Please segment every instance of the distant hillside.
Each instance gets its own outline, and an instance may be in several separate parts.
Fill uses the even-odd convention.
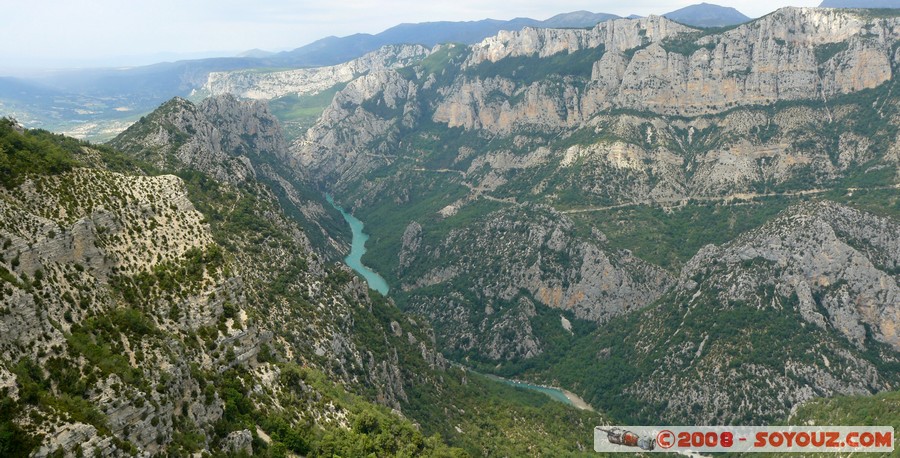
[[[751,18],[730,7],[724,7],[712,4],[704,3],[692,5],[663,15],[664,17],[687,25],[701,27],[720,27],[741,24],[749,21]]]
[[[900,8],[900,1],[896,0],[824,0],[820,6],[821,7],[834,8]]]
[[[486,19],[477,21],[451,22],[446,21],[398,25],[377,34],[356,34],[343,37],[327,37],[293,50],[273,54],[256,49],[243,52],[241,56],[178,61],[131,68],[103,68],[60,71],[34,79],[0,81],[0,109],[7,114],[12,114],[29,126],[92,136],[107,132],[112,124],[120,125],[140,113],[145,113],[174,96],[184,97],[203,85],[211,72],[266,68],[295,68],[329,66],[347,62],[390,44],[419,44],[430,47],[440,43],[476,43],[503,30],[518,31],[527,26],[536,27],[571,28],[591,27],[602,21],[618,18],[614,15],[578,11],[556,15],[545,21],[528,18],[505,20]],[[75,132],[72,125],[94,125],[94,129]],[[48,91],[53,93],[52,97],[45,96]]]
[[[270,57],[276,53],[255,48],[250,50],[242,52],[235,57],[263,58]]]
[[[504,30],[516,31],[528,26],[550,28],[572,28],[591,27],[602,21],[620,18],[612,14],[577,11],[556,15],[544,21],[527,18],[516,18],[506,21],[490,19],[471,21],[451,22],[447,21],[400,24],[375,35],[367,34],[356,34],[344,37],[328,37],[299,48],[277,54],[270,59],[275,66],[317,66],[332,65],[344,62],[391,44],[418,44],[430,47],[442,43],[456,43],[473,44]]]
[[[560,14],[552,17],[542,22],[540,26],[550,28],[568,28],[589,27],[605,21],[619,18],[618,16],[604,13],[594,13],[582,10],[569,13]]]

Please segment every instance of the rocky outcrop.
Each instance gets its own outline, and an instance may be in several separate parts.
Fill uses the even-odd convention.
[[[637,324],[628,335],[620,335],[623,343],[614,343],[615,337],[602,343],[610,346],[601,352],[601,365],[617,359],[634,359],[642,367],[650,369],[621,387],[624,392],[650,405],[665,405],[662,418],[711,423],[726,423],[739,420],[784,418],[792,407],[814,397],[861,394],[896,388],[900,381],[892,368],[900,359],[895,324],[900,316],[898,278],[900,231],[897,222],[828,202],[804,204],[789,209],[773,221],[722,246],[708,246],[687,263],[675,288],[656,305],[632,318]]]
[[[606,53],[594,64],[591,77],[582,90],[575,80],[563,81],[566,90],[557,90],[558,82],[542,81],[524,85],[508,75],[500,80],[462,77],[444,96],[435,109],[433,121],[473,129],[482,129],[501,134],[528,126],[545,128],[570,127],[587,122],[599,113],[612,108],[631,109],[667,115],[694,116],[710,114],[748,105],[764,105],[787,100],[820,99],[875,88],[893,78],[893,45],[900,37],[900,21],[896,18],[874,19],[838,10],[786,8],[727,32],[707,36],[662,18],[610,21],[590,30],[546,30],[530,29],[502,34],[474,46],[463,69],[516,56],[546,58],[604,46]],[[548,113],[538,119],[527,113]]]
[[[426,64],[366,75],[342,90],[304,140],[291,146],[301,167],[356,208],[395,208],[412,219],[390,234],[378,234],[400,248],[393,273],[409,296],[407,305],[436,319],[439,334],[451,349],[515,360],[544,352],[542,337],[530,333],[545,307],[564,309],[569,317],[602,322],[625,315],[662,296],[667,277],[628,255],[607,249],[602,242],[572,236],[566,219],[522,210],[535,202],[573,213],[604,211],[631,204],[690,205],[691,200],[721,204],[770,196],[818,195],[833,186],[852,193],[855,182],[866,188],[887,189],[896,184],[897,149],[894,82],[900,19],[849,11],[788,8],[724,32],[699,31],[658,17],[610,21],[586,30],[525,29],[501,34],[464,49],[448,47],[435,50]],[[501,233],[517,225],[548,237],[558,229],[570,250],[554,250],[541,238],[518,241]],[[529,344],[517,347],[487,341],[509,322],[516,322],[506,341]],[[507,213],[484,209],[487,201],[515,208]],[[493,215],[495,225],[470,220],[473,216]],[[534,304],[537,315],[525,314],[524,297]],[[454,290],[447,299],[435,297],[437,288]],[[566,268],[559,268],[551,259],[564,256]],[[439,240],[428,238],[435,233],[447,234]]]
[[[586,240],[575,236],[572,222],[560,214],[541,208],[516,208],[488,214],[464,228],[452,231],[445,239],[405,243],[401,257],[414,260],[403,268],[403,288],[409,296],[406,305],[432,318],[439,336],[450,349],[476,353],[479,357],[497,360],[529,358],[539,354],[546,336],[534,333],[531,321],[536,315],[534,301],[545,307],[567,311],[577,318],[603,323],[648,305],[661,296],[673,280],[667,273],[630,255],[605,247],[602,234],[596,233],[594,239]],[[429,291],[442,291],[440,296],[434,297]]]
[[[162,331],[179,340],[203,327],[216,325],[227,302],[238,307],[246,303],[240,280],[228,274],[210,257],[218,251],[204,218],[187,198],[184,184],[174,176],[134,177],[92,169],[77,169],[61,176],[34,178],[13,189],[0,191],[0,211],[4,222],[0,227],[0,268],[5,274],[2,293],[4,307],[0,317],[0,365],[15,384],[34,383],[21,379],[25,372],[7,373],[28,360],[47,370],[48,381],[64,375],[67,365],[95,379],[89,387],[76,377],[57,389],[65,395],[83,397],[103,414],[103,422],[60,410],[53,426],[34,416],[22,424],[45,439],[36,453],[39,457],[61,448],[71,453],[75,448],[102,455],[121,453],[122,443],[111,440],[120,437],[151,454],[172,438],[175,417],[191,411],[190,420],[204,428],[222,418],[222,404],[216,397],[207,401],[183,395],[199,388],[189,362],[208,370],[231,363],[227,358],[200,357],[194,351],[162,338]],[[253,327],[223,327],[223,333],[210,341],[216,347],[241,331],[253,335],[244,343],[253,355],[262,341]],[[166,291],[161,289],[156,279],[190,265],[197,274],[183,277]],[[29,377],[40,377],[44,369],[28,373]],[[146,386],[133,383],[138,376]],[[99,326],[104,316],[110,323]],[[104,351],[98,341],[110,346]]]
[[[315,170],[319,179],[343,180],[350,179],[391,161],[389,146],[396,144],[400,129],[412,127],[419,115],[418,94],[417,86],[392,69],[368,74],[353,81],[343,90],[338,92],[315,126],[307,133],[306,138],[298,140],[292,147],[295,154],[294,163],[297,168],[304,171]],[[334,148],[340,151],[337,155]]]
[[[778,101],[828,97],[876,87],[891,79],[893,72],[891,61],[892,44],[900,38],[900,21],[893,19],[869,20],[855,15],[823,10],[785,8],[759,20],[725,33],[684,42],[687,52],[666,44],[652,45],[635,53],[620,80],[600,80],[601,87],[618,86],[608,106],[638,109],[659,113],[692,116],[713,113],[740,106],[770,104]],[[839,42],[845,49],[831,56],[827,51],[840,49]],[[603,101],[595,105],[603,108]]]
[[[900,321],[900,288],[896,273],[900,265],[900,228],[894,221],[827,202],[798,208],[756,231],[745,235],[721,248],[707,247],[686,265],[680,280],[680,288],[687,289],[692,283],[691,277],[707,270],[714,260],[734,266],[746,262],[765,261],[772,275],[767,279],[782,297],[796,295],[799,309],[804,319],[820,328],[837,331],[858,348],[864,349],[871,339],[891,346],[900,353],[900,336],[894,325]],[[719,294],[719,299],[727,302],[752,301],[761,284],[746,280]]]
[[[860,11],[786,8],[723,33],[700,32],[658,17],[610,21],[588,30],[527,29],[503,33],[465,49],[443,48],[432,54],[444,67],[412,67],[414,71],[374,73],[353,82],[341,93],[305,138],[292,146],[299,167],[338,193],[361,185],[368,197],[378,193],[364,175],[406,157],[421,163],[446,152],[415,148],[417,144],[457,142],[460,127],[471,138],[452,161],[473,190],[506,188],[529,189],[527,196],[506,194],[505,199],[545,198],[554,203],[564,188],[581,188],[580,202],[608,205],[630,202],[675,202],[689,198],[761,193],[772,188],[817,188],[847,176],[872,161],[897,164],[891,131],[898,122],[886,114],[895,104],[891,87],[899,53],[893,49],[900,36],[900,18],[868,16]],[[542,160],[509,170],[477,170],[482,158],[494,155],[524,156],[547,150]],[[524,168],[554,179],[532,184],[513,172]],[[865,103],[845,96],[857,93],[863,94]],[[789,101],[802,103],[765,107]]]
[[[406,393],[412,383],[437,384],[448,365],[435,349],[429,329],[411,320],[396,320],[394,304],[371,300],[364,282],[314,253],[296,215],[287,204],[293,196],[278,193],[269,176],[284,166],[265,159],[283,150],[277,125],[267,127],[265,113],[248,111],[256,104],[225,97],[194,105],[181,99],[172,101],[117,141],[135,156],[157,161],[145,170],[121,153],[4,125],[3,140],[18,156],[55,154],[64,166],[48,171],[24,160],[16,181],[0,185],[0,387],[3,441],[38,456],[90,454],[96,456],[191,454],[196,452],[253,453],[264,418],[280,418],[288,428],[314,424],[324,428],[346,428],[353,412],[377,402],[401,412],[414,399]],[[242,174],[228,167],[229,162],[246,164]],[[74,166],[76,158],[86,157],[90,167]],[[345,389],[369,396],[348,398]]]
[[[693,29],[658,16],[632,20],[624,19],[603,22],[591,29],[540,29],[527,27],[520,31],[504,31],[471,47],[471,54],[462,67],[472,67],[485,62],[496,62],[509,57],[532,56],[543,58],[562,53],[570,54],[577,51],[603,46],[608,50],[620,52],[663,40],[681,34],[691,32]]]
[[[240,101],[229,95],[220,97],[208,99],[196,105],[181,98],[171,100],[149,115],[141,119],[109,143],[113,147],[126,152],[137,154],[160,168],[176,165],[206,173],[222,182],[237,183],[255,177],[257,172],[251,160],[269,156],[273,159],[283,157],[287,148],[277,120],[269,112],[265,103]]]
[[[427,56],[431,50],[419,45],[390,45],[345,63],[332,66],[297,69],[284,71],[264,72],[256,70],[245,70],[226,72],[210,72],[207,82],[197,91],[196,96],[216,96],[228,94],[243,98],[263,100],[270,100],[289,95],[311,95],[331,88],[342,83],[347,83],[367,73],[408,66]]]
[[[180,98],[173,99],[133,125],[109,143],[113,147],[137,156],[163,169],[193,170],[209,175],[220,182],[236,185],[264,182],[272,193],[282,196],[282,205],[293,207],[287,211],[301,217],[307,236],[316,241],[317,249],[328,259],[337,259],[348,247],[348,243],[337,229],[343,226],[339,215],[334,213],[319,195],[290,164],[294,162],[278,120],[273,116],[265,102],[238,99],[230,94],[209,98],[196,104]]]

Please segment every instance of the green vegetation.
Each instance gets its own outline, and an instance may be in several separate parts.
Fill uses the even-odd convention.
[[[58,175],[68,171],[77,166],[98,166],[114,172],[133,173],[140,172],[142,165],[133,159],[108,147],[94,144],[39,129],[19,129],[15,120],[8,118],[0,118],[0,184],[9,189],[18,185],[29,175]]]
[[[399,119],[402,115],[405,107],[398,100],[395,107],[389,107],[385,101],[383,92],[380,92],[362,102],[361,107],[369,113],[386,120],[394,120]]]
[[[824,196],[829,200],[852,206],[864,211],[900,220],[900,190],[894,189],[878,189],[874,190],[859,190],[851,192],[840,190],[830,191]]]
[[[29,174],[59,174],[69,170],[77,164],[73,157],[72,151],[65,149],[57,142],[53,140],[54,135],[44,131],[17,131],[16,122],[9,118],[1,118],[0,123],[0,183],[7,188],[11,188],[17,185]]]
[[[269,101],[268,103],[273,115],[281,121],[286,138],[289,142],[302,136],[316,121],[322,113],[331,103],[336,93],[346,87],[346,83],[340,83],[332,87],[314,94],[300,96],[296,94],[289,94]]]
[[[630,250],[633,254],[651,263],[673,271],[679,270],[681,266],[707,244],[722,244],[743,233],[762,225],[796,201],[786,198],[768,198],[740,204],[705,203],[694,202],[684,206],[671,208],[639,205],[621,208],[574,214],[572,216],[582,236],[589,237],[594,227],[607,235],[610,247]]]
[[[457,67],[468,55],[469,51],[466,45],[457,43],[445,44],[439,49],[422,60],[419,64],[424,71],[426,75],[436,74],[440,75],[449,68]]]
[[[715,50],[716,43],[711,41],[707,43],[701,44],[699,42],[702,37],[709,35],[708,31],[700,31],[688,33],[680,34],[662,41],[660,44],[667,52],[679,54],[690,57],[697,51],[701,49],[706,49],[709,51]]]
[[[229,274],[221,271],[225,268],[225,261],[223,251],[216,245],[211,245],[204,250],[193,248],[184,253],[183,258],[180,262],[162,262],[157,264],[149,271],[141,272],[131,277],[117,276],[111,279],[111,283],[122,296],[127,304],[137,307],[151,307],[156,304],[159,298],[165,298],[169,301],[185,298],[189,294],[197,294],[207,276],[215,279]]]
[[[539,393],[509,386],[454,367],[437,373],[422,360],[421,348],[400,344],[410,338],[406,335],[396,335],[389,333],[380,338],[378,328],[389,330],[391,322],[408,324],[408,316],[378,295],[373,298],[371,313],[357,313],[354,318],[359,343],[365,343],[376,355],[383,354],[390,358],[390,347],[394,348],[401,367],[407,368],[409,380],[403,385],[409,399],[403,406],[404,414],[420,423],[425,434],[437,434],[449,444],[460,447],[473,456],[488,454],[498,456],[567,456],[590,453],[593,427],[603,421],[602,415],[574,409]],[[417,340],[428,339],[427,335],[419,331],[413,333]],[[551,314],[559,324],[559,313],[553,310]],[[377,342],[386,339],[384,346]]]
[[[285,363],[280,365],[279,383],[284,389],[277,395],[277,402],[288,411],[271,407],[272,399],[261,397],[253,392],[249,374],[242,369],[233,369],[221,374],[209,374],[204,383],[215,387],[225,403],[225,412],[222,420],[215,425],[216,436],[224,437],[229,431],[252,430],[254,438],[254,455],[284,458],[289,453],[312,457],[349,456],[437,456],[444,457],[463,456],[463,451],[446,446],[439,436],[425,436],[411,422],[392,413],[384,407],[375,405],[335,384],[323,373],[311,368]],[[309,416],[298,422],[290,412],[299,413],[309,408],[322,409],[328,406],[346,415],[349,425],[345,428],[335,421],[313,422]],[[181,445],[181,452],[191,453],[200,451],[199,443],[186,436]],[[256,431],[258,426],[271,437],[272,442],[267,444],[258,438]]]
[[[900,430],[900,391],[891,391],[871,396],[844,396],[826,399],[818,399],[802,404],[786,424],[799,425],[809,424],[812,420],[817,425],[848,425],[871,426],[893,426],[895,430]]]
[[[855,9],[853,12],[865,19],[895,18],[900,16],[900,11],[896,8],[864,8],[860,9]]]
[[[137,368],[133,367],[125,354],[121,338],[122,334],[138,338],[157,333],[156,325],[139,310],[126,308],[120,308],[107,314],[95,316],[72,326],[67,342],[74,352],[85,357],[99,372],[90,378],[96,380],[98,375],[116,374],[126,383],[140,386],[146,382],[143,372]],[[84,380],[78,381],[76,376],[76,380],[68,380],[70,387],[72,382],[79,382],[84,391]]]
[[[14,412],[26,406],[33,406],[46,409],[53,409],[67,416],[72,420],[92,425],[103,435],[110,435],[106,416],[101,413],[86,399],[86,390],[88,385],[76,368],[69,367],[59,359],[49,361],[49,374],[45,374],[44,369],[31,359],[21,359],[11,371],[16,375],[19,392],[19,403],[14,403],[5,397],[2,407],[9,412]],[[35,446],[34,438],[25,434],[14,425],[7,425],[7,444],[3,442],[4,437],[0,436],[0,450],[7,448],[16,453]]]
[[[791,415],[787,421],[783,419],[775,424],[804,426],[813,425],[872,426],[892,426],[895,432],[900,429],[900,391],[890,391],[870,396],[841,396],[827,399],[823,398],[814,399],[803,404]],[[822,458],[834,456],[834,453],[804,453],[803,457],[811,457]],[[897,453],[892,454],[854,453],[853,456],[893,456]],[[757,455],[764,458],[782,456],[783,454],[766,453]],[[737,455],[732,454],[722,455],[730,457]]]
[[[468,193],[468,189],[460,184],[453,174],[410,171],[400,172],[399,179],[408,181],[408,201],[401,204],[387,199],[382,199],[379,204],[353,209],[352,213],[366,224],[366,232],[371,234],[366,246],[367,250],[362,263],[373,268],[388,281],[392,287],[396,286],[397,278],[394,268],[402,243],[402,235],[410,221],[418,221],[424,226],[440,218],[437,212],[447,205],[463,197]]]
[[[595,62],[601,59],[606,49],[602,45],[595,48],[583,49],[569,53],[563,52],[542,58],[537,56],[522,56],[508,57],[495,62],[485,61],[468,71],[470,75],[482,78],[503,77],[527,85],[540,81],[544,81],[554,76],[570,76],[583,79],[589,79]]]
[[[849,47],[849,42],[845,41],[824,44],[815,47],[816,60],[820,65],[826,62],[839,53],[846,51]]]
[[[0,392],[0,456],[15,458],[23,458],[29,456],[30,453],[39,443],[38,439],[24,431],[15,421],[22,413],[22,407],[19,403],[15,402],[8,396],[7,392],[8,388],[3,388]]]

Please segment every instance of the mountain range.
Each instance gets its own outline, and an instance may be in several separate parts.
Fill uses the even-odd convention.
[[[161,63],[144,67],[93,69],[53,72],[25,79],[9,77],[0,87],[0,107],[30,126],[43,127],[91,138],[108,139],[129,123],[173,96],[187,96],[205,82],[209,73],[245,69],[276,68],[299,68],[336,65],[359,57],[387,45],[418,44],[428,47],[441,43],[473,44],[504,30],[519,30],[525,27],[583,28],[618,17],[610,14],[577,11],[557,15],[543,21],[527,18],[454,22],[432,22],[397,25],[377,34],[358,34],[342,37],[327,37],[293,50],[278,53],[258,52],[245,53],[238,57],[226,57]],[[705,4],[675,12],[680,22],[687,24],[733,24],[737,16],[726,8]],[[46,95],[53,93],[52,100]]]
[[[695,5],[691,5],[663,15],[665,17],[686,25],[698,27],[717,27],[732,26],[744,23],[750,21],[751,19],[734,8],[705,3]]]
[[[365,74],[343,84],[315,123],[293,145],[295,165],[367,224],[371,246],[363,260],[388,279],[399,307],[430,318],[444,354],[486,371],[568,386],[596,407],[631,422],[764,424],[787,416],[791,408],[815,396],[870,393],[896,388],[897,341],[883,325],[897,320],[896,233],[898,166],[894,86],[900,23],[897,15],[840,10],[785,8],[755,21],[725,30],[700,31],[661,17],[604,22],[591,29],[530,29],[503,33],[472,46],[445,46],[432,51],[417,64]],[[765,342],[780,342],[777,359]]]
[[[894,77],[900,69],[900,10],[784,8],[736,27],[698,28],[661,16],[606,20],[587,27],[502,30],[472,43],[386,45],[345,62],[313,68],[204,71],[197,73],[192,96],[169,98],[102,145],[0,120],[0,456],[228,455],[297,456],[572,456],[591,455],[594,427],[613,424],[900,424],[896,408],[900,361],[900,102]],[[364,222],[364,263],[387,280],[390,296],[374,291],[340,260],[360,235],[351,233],[334,203]],[[11,91],[32,91],[15,81],[4,81]],[[534,390],[560,395],[561,403]]]

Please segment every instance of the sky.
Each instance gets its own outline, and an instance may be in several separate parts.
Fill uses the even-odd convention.
[[[701,0],[632,0],[627,2],[607,0],[455,0],[451,2],[419,0],[254,0],[0,0],[0,70],[138,65],[177,59],[232,55],[254,48],[276,51],[293,49],[327,36],[343,36],[355,33],[377,33],[400,23],[448,20],[452,21],[525,17],[545,19],[559,13],[583,10],[616,14],[620,16],[661,14],[696,3]],[[821,0],[757,0],[753,1],[709,0],[710,3],[734,7],[750,17],[762,16],[782,6],[817,6]]]

